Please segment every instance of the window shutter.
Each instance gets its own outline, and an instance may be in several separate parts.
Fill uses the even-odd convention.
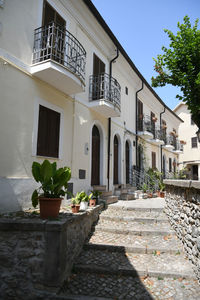
[[[53,157],[58,158],[59,154],[59,150],[60,128],[60,113],[40,105],[39,108],[39,113],[38,130],[37,151],[37,155],[39,155],[49,157]]]
[[[154,152],[152,152],[152,169],[155,169],[156,167],[156,153]]]

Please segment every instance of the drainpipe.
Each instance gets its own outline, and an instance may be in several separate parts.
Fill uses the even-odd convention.
[[[165,106],[164,109],[160,114],[160,129],[161,131],[162,121],[162,114],[165,113],[165,108],[166,110]],[[160,150],[161,156],[161,173],[163,169],[162,151],[162,145],[160,145],[160,148],[161,152]]]
[[[138,93],[143,90],[144,84],[142,80],[142,87],[137,91],[136,92],[136,100],[135,115],[135,120],[136,136],[136,141],[135,145],[136,153],[136,162],[135,164],[137,169],[138,165],[138,137],[137,132],[138,134],[137,123],[137,118],[138,102]]]
[[[108,189],[109,191],[110,179],[109,181],[110,177],[110,148],[111,132],[111,118],[108,118],[108,156],[107,171],[107,175]],[[117,53],[115,57],[110,61],[109,68],[109,91],[111,91],[111,85],[112,69],[112,63],[118,58],[119,54],[119,50],[117,47]]]

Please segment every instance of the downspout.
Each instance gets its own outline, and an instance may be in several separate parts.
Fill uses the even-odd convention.
[[[136,101],[135,116],[135,120],[136,136],[136,141],[135,145],[136,151],[136,161],[135,165],[137,169],[138,166],[138,137],[137,133],[138,135],[137,122],[137,118],[138,102],[138,93],[143,90],[144,84],[142,80],[142,87],[137,91],[136,92]]]
[[[108,121],[108,154],[107,171],[107,175],[108,189],[109,191],[110,179],[109,181],[110,177],[110,148],[111,132],[111,119],[109,116]],[[112,63],[118,58],[119,54],[119,50],[117,47],[117,53],[115,57],[110,61],[109,68],[109,91],[111,91],[111,85],[112,69]]]
[[[165,113],[165,109],[166,109],[164,106],[164,112],[163,110],[160,114],[160,129],[161,131],[162,121],[162,114]],[[161,173],[163,169],[163,165],[162,154],[162,145],[160,145],[161,152],[160,150],[161,156]]]

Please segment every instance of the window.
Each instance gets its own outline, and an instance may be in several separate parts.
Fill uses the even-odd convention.
[[[128,94],[128,87],[125,87],[125,92],[127,96]]]
[[[193,137],[192,136],[191,141],[192,148],[197,148],[197,137]]]
[[[195,125],[194,121],[192,119],[192,115],[191,117],[191,125]]]
[[[58,158],[59,156],[59,148],[60,128],[60,118],[61,114],[58,112],[48,108],[42,105],[39,105],[39,113],[38,126],[37,147],[37,155]]]
[[[154,152],[152,152],[152,169],[156,169],[156,153]]]
[[[172,160],[173,159],[169,158],[169,172],[172,172]]]

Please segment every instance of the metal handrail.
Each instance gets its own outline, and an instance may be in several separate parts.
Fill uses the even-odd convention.
[[[75,73],[84,83],[85,77],[86,51],[78,40],[68,31],[64,27],[57,24],[52,22],[47,25],[38,28],[34,30],[34,36],[33,59],[33,64],[39,63],[48,60],[52,60],[68,68],[71,72]]]
[[[152,179],[148,174],[145,169],[137,170],[138,169],[134,166],[132,166],[131,170],[130,179],[130,183],[131,185],[140,189],[142,189],[142,187],[144,183],[147,185],[147,189],[150,190],[154,189],[153,190],[155,191],[158,190],[159,186],[159,180],[155,178],[152,187]]]
[[[112,77],[105,73],[101,73],[103,74],[95,75],[91,75],[89,79],[89,100],[92,101],[103,99],[111,103],[121,111],[121,89],[120,85],[116,79]]]

